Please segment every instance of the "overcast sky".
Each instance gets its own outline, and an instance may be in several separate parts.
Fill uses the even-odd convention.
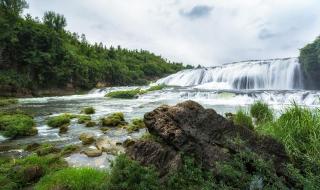
[[[30,8],[25,12],[41,18],[45,11],[50,10],[63,14],[67,19],[68,24],[67,29],[73,32],[84,33],[90,42],[102,42],[108,46],[115,46],[119,45],[131,49],[145,49],[161,55],[169,60],[182,62],[186,64],[212,66],[229,62],[253,59],[263,59],[299,56],[299,48],[312,41],[320,34],[320,0],[27,0]]]

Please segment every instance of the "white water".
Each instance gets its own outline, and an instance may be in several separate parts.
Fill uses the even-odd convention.
[[[210,68],[204,68],[185,70],[161,79],[156,82],[158,84],[164,84],[172,86],[195,86],[200,89],[257,89],[280,90],[303,89],[302,76],[299,62],[297,58],[287,58],[285,59],[276,59],[270,60],[250,61],[238,62]]]

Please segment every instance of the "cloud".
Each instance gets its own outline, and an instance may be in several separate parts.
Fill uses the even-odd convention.
[[[186,64],[212,66],[230,62],[252,59],[263,59],[299,56],[299,48],[312,41],[320,34],[320,11],[319,0],[283,0],[279,1],[271,0],[235,0],[219,1],[205,0],[191,0],[187,1],[179,0],[97,0],[93,1],[89,0],[54,0],[48,1],[28,0],[30,8],[24,12],[42,18],[44,11],[51,10],[65,15],[68,23],[67,29],[80,34],[85,33],[89,42],[102,42],[108,46],[115,46],[119,45],[131,49],[145,49],[160,55],[172,61],[182,62]]]
[[[213,9],[213,7],[212,6],[202,5],[197,5],[195,6],[189,11],[180,10],[180,13],[181,15],[191,19],[195,19],[204,17],[208,16]]]

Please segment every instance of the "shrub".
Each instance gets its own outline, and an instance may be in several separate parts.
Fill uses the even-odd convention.
[[[112,168],[108,180],[108,190],[117,190],[121,189],[132,190],[141,189],[155,190],[160,189],[160,186],[157,172],[152,168],[141,166],[138,162],[131,160],[124,155],[119,155],[116,159],[112,164]]]
[[[140,92],[140,88],[136,88],[138,89],[129,90],[117,91],[110,92],[105,95],[107,97],[113,98],[128,99],[132,99],[137,97],[137,96]]]
[[[177,190],[181,189],[190,190],[199,189],[203,190],[208,189],[216,189],[215,186],[215,182],[213,176],[209,171],[205,171],[201,169],[201,167],[196,164],[194,160],[190,157],[184,157],[183,160],[183,164],[181,168],[177,171],[171,172],[167,178],[165,182],[165,188],[163,189],[173,190]]]
[[[67,168],[53,173],[44,177],[36,184],[35,189],[36,190],[60,189],[79,190],[102,190],[107,189],[106,187],[107,177],[107,173],[103,171],[98,170],[91,168]]]
[[[250,129],[254,129],[254,128],[253,124],[252,119],[245,111],[241,110],[240,110],[233,116],[233,120],[234,124],[241,126],[244,126],[249,128]]]
[[[35,127],[35,123],[32,117],[22,114],[11,114],[13,115],[7,114],[1,114],[0,117],[0,133],[5,136],[8,137],[12,138],[22,136],[30,136],[35,135],[37,134],[37,130]]]
[[[47,121],[47,125],[54,128],[57,128],[67,124],[70,124],[70,119],[71,121],[72,116],[68,114],[63,114],[58,116],[52,117]]]
[[[7,105],[17,104],[18,102],[18,100],[17,99],[9,98],[0,98],[0,107],[9,106]]]
[[[102,124],[103,126],[114,127],[126,124],[125,120],[124,119],[124,114],[121,112],[116,112],[118,113],[114,113],[108,116],[101,119]]]
[[[260,101],[256,102],[250,107],[250,112],[251,116],[257,119],[257,123],[262,124],[260,123],[265,123],[273,120],[273,111],[269,108],[268,104],[264,103]]]
[[[87,115],[80,115],[76,118],[78,118],[78,123],[81,124],[86,123],[90,121],[91,121],[91,117]]]
[[[88,107],[84,108],[81,112],[81,113],[90,114],[94,114],[95,113],[95,109],[92,107]]]

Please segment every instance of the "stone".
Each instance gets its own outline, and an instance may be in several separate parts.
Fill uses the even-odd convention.
[[[115,155],[117,155],[124,152],[123,148],[121,146],[117,146],[116,143],[117,142],[112,141],[106,137],[102,137],[98,138],[95,144],[98,150],[102,150],[101,151]]]
[[[65,133],[69,130],[69,124],[65,124],[63,125],[59,128],[59,132],[60,134]]]
[[[82,133],[79,138],[82,142],[83,145],[89,145],[95,142],[95,139],[93,134],[89,133]]]
[[[88,148],[88,149],[83,150],[82,153],[83,153],[89,157],[98,157],[102,155],[102,151],[97,149]]]
[[[36,182],[44,175],[44,171],[43,171],[42,167],[38,166],[30,166],[26,168],[25,168],[23,172],[24,174],[23,176],[25,181],[28,182]]]

